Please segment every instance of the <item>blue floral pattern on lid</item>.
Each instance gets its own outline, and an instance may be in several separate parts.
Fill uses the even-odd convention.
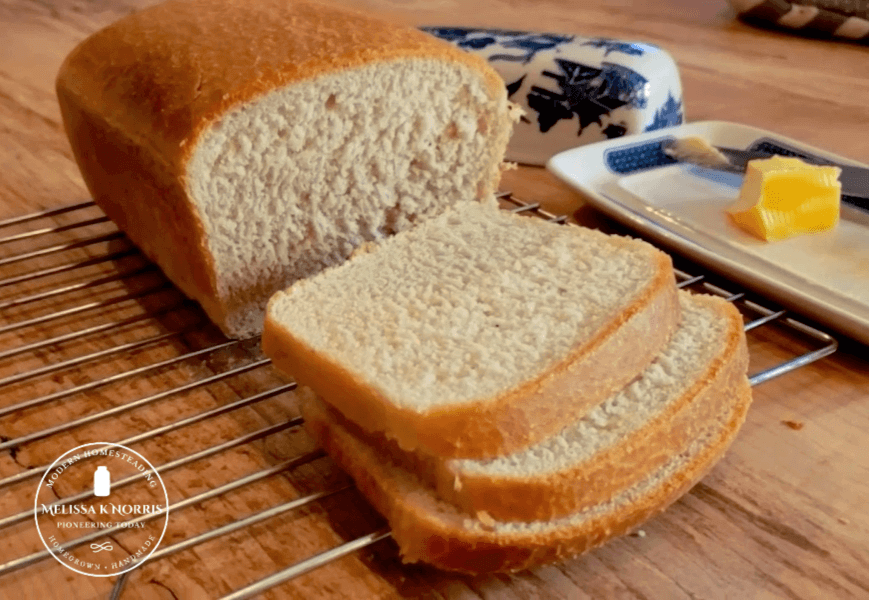
[[[523,109],[524,114],[514,130],[507,153],[507,160],[541,165],[558,152],[584,144],[679,124],[684,120],[680,80],[675,63],[665,51],[651,44],[576,35],[465,27],[426,27],[422,29],[484,59],[503,77],[509,99]]]
[[[642,44],[624,42],[607,38],[597,38],[583,43],[582,45],[605,49],[604,56],[608,56],[612,52],[619,52],[630,55],[641,56],[646,52],[646,48]]]
[[[579,134],[592,123],[602,124],[601,118],[617,108],[624,106],[643,108],[646,104],[645,88],[647,81],[644,77],[624,66],[610,63],[603,63],[602,68],[598,69],[562,59],[555,59],[561,73],[542,72],[544,76],[551,77],[558,85],[560,92],[556,92],[537,86],[532,86],[527,98],[529,107],[538,113],[537,121],[541,132],[546,132],[561,119],[571,119],[576,115],[579,122]]]
[[[668,91],[668,97],[665,103],[656,111],[653,119],[645,129],[645,131],[651,131],[681,124],[684,119],[682,108],[682,102],[673,97],[672,93]]]
[[[486,58],[490,61],[507,61],[528,64],[541,50],[551,50],[573,41],[576,36],[489,29],[446,27],[424,27],[420,29],[452,43],[464,49],[480,50],[496,44],[500,45],[503,49],[519,51],[493,54]]]

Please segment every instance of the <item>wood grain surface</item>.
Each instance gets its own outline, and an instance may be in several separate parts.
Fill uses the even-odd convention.
[[[869,598],[869,365],[866,347],[844,341],[835,355],[757,387],[747,423],[725,459],[683,499],[643,528],[643,534],[626,537],[565,563],[511,575],[468,577],[441,573],[424,566],[400,564],[393,542],[385,540],[268,590],[265,598],[570,598],[582,599]],[[730,120],[760,127],[869,163],[869,47],[792,36],[741,24],[723,0],[590,0],[585,2],[481,0],[470,5],[456,0],[355,0],[355,5],[382,9],[411,24],[466,24],[608,36],[658,43],[672,53],[681,67],[688,120]],[[161,288],[137,301],[112,304],[20,331],[0,333],[0,351],[78,330],[171,307],[161,318],[144,319],[117,330],[0,359],[0,380],[111,346],[183,329],[183,333],[123,353],[1,387],[0,408],[46,394],[70,392],[56,401],[0,416],[0,442],[187,384],[227,368],[252,364],[260,358],[256,346],[243,346],[77,393],[76,386],[202,348],[221,339],[174,290]],[[63,132],[54,91],[54,77],[64,56],[89,33],[152,2],[145,0],[0,0],[0,219],[88,199]],[[121,598],[214,598],[227,594],[305,558],[385,525],[351,487],[322,500],[131,570]],[[285,382],[265,367],[0,452],[0,479],[42,466],[78,444],[128,438]],[[172,513],[164,546],[317,490],[341,489],[350,482],[325,457]],[[170,499],[177,502],[314,449],[297,427],[164,473]],[[133,445],[157,465],[298,415],[292,394],[286,393]],[[0,577],[0,599],[108,599],[116,578],[85,577],[50,559]],[[507,173],[504,185],[521,197],[588,224],[618,229],[541,169],[523,168]],[[784,331],[764,328],[750,337],[753,371],[789,358],[802,343]],[[64,308],[163,285],[158,272],[145,270],[121,281],[64,295]],[[43,549],[31,518],[0,531],[0,563]],[[37,479],[0,488],[0,518],[32,509]],[[0,309],[0,327],[56,311],[58,301],[48,300]],[[74,280],[64,275],[0,289],[0,303]],[[100,277],[147,267],[133,255],[87,268],[89,276]],[[64,261],[128,250],[124,241],[114,240],[66,252]],[[0,246],[0,258],[28,249],[30,242]],[[89,236],[113,231],[110,222],[90,227]],[[53,240],[74,240],[80,231],[54,233]],[[47,256],[31,262],[43,267],[59,263]],[[0,278],[15,275],[13,267],[2,267]],[[48,221],[62,225],[70,221],[68,214]]]

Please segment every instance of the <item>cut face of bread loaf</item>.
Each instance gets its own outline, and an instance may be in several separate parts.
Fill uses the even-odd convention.
[[[260,332],[265,304],[272,292],[346,259],[359,245],[408,228],[457,202],[489,199],[496,186],[513,119],[502,80],[485,62],[424,33],[344,9],[293,0],[188,0],[170,2],[138,12],[91,36],[72,52],[58,73],[57,90],[64,122],[77,162],[96,202],[186,294],[200,302],[212,319],[232,338]]]
[[[538,521],[564,516],[608,501],[690,446],[718,415],[726,411],[747,383],[746,374],[748,357],[741,314],[725,300],[681,292],[682,322],[665,347],[636,379],[557,434],[525,450],[487,460],[461,459],[446,460],[419,452],[405,453],[380,434],[367,434],[326,405],[315,408],[368,444],[391,456],[390,460],[417,474],[443,498],[470,514],[484,513],[499,521]],[[304,398],[305,405],[320,401],[309,396]]]
[[[560,226],[470,202],[384,242],[379,247],[275,295],[269,304],[262,346],[277,367],[297,379],[365,430],[382,432],[406,450],[417,449],[441,457],[491,457],[524,448],[557,432],[634,378],[662,348],[681,319],[670,258],[644,242],[572,226]]]
[[[745,380],[729,398],[726,409],[705,423],[698,436],[659,467],[644,471],[644,476],[630,487],[607,500],[557,519],[526,522],[497,520],[486,514],[469,515],[443,500],[413,472],[393,462],[390,454],[368,444],[315,407],[306,413],[306,427],[334,460],[353,477],[359,489],[387,519],[405,562],[423,561],[443,569],[474,573],[516,571],[542,564],[564,560],[598,546],[613,537],[627,533],[666,508],[692,487],[720,459],[735,437],[746,416],[751,396],[749,384]]]

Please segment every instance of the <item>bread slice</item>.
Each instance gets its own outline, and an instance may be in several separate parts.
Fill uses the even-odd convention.
[[[692,487],[719,460],[735,437],[746,416],[751,397],[749,383],[745,381],[734,390],[726,409],[707,422],[698,437],[657,469],[643,470],[645,477],[608,500],[561,518],[529,522],[496,520],[484,513],[473,517],[444,501],[412,472],[392,462],[390,454],[366,443],[318,409],[319,403],[306,412],[306,428],[335,461],[353,477],[359,490],[388,521],[403,558],[407,562],[423,561],[443,569],[474,573],[516,571],[542,564],[560,561],[600,545],[611,538],[627,533],[666,508]]]
[[[294,377],[367,431],[381,431],[405,450],[419,449],[434,456],[477,458],[503,455],[539,442],[574,421],[637,375],[662,348],[680,321],[680,310],[670,258],[646,243],[573,226],[560,226],[478,204],[464,204],[351,260],[275,295],[269,303],[262,343],[277,368]]]
[[[720,298],[681,293],[682,322],[665,347],[638,378],[557,434],[525,450],[487,460],[461,459],[445,460],[419,452],[405,453],[380,434],[365,434],[333,410],[330,417],[365,442],[391,454],[391,459],[417,474],[437,491],[438,495],[471,514],[484,513],[497,520],[536,521],[559,517],[605,502],[661,466],[692,443],[709,423],[732,403],[737,390],[745,386],[748,357],[742,317],[733,306]]]
[[[360,244],[403,230],[459,201],[489,199],[496,186],[514,115],[501,78],[482,59],[415,29],[339,7],[298,0],[175,0],[137,12],[90,36],[67,57],[57,77],[57,92],[64,124],[82,175],[95,201],[184,293],[201,303],[208,315],[232,338],[260,332],[266,302],[273,292],[344,259]]]

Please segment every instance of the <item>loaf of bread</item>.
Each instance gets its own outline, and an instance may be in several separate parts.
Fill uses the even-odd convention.
[[[561,431],[525,450],[487,460],[443,458],[421,452],[406,453],[382,435],[367,433],[326,405],[312,408],[317,414],[328,412],[328,418],[383,454],[388,454],[390,461],[414,472],[442,498],[469,514],[486,514],[498,521],[545,521],[575,513],[605,502],[634,485],[690,446],[718,415],[726,413],[748,385],[746,375],[748,359],[742,317],[732,305],[719,298],[680,293],[683,318],[678,329],[651,364],[636,379]],[[317,397],[307,397],[304,404],[319,403]]]
[[[574,226],[558,226],[477,203],[464,203],[345,262],[276,294],[269,303],[261,344],[276,367],[311,389],[365,431],[380,432],[406,450],[416,450],[446,458],[488,458],[514,452],[539,442],[576,420],[639,374],[665,345],[680,321],[681,313],[670,258],[647,243]]]
[[[561,561],[601,545],[608,540],[631,531],[678,499],[715,465],[735,438],[749,408],[751,396],[749,385],[745,381],[728,399],[721,413],[699,425],[700,433],[684,449],[656,468],[634,465],[640,472],[639,481],[606,500],[560,518],[532,521],[500,521],[482,512],[472,515],[443,500],[412,471],[392,461],[390,453],[366,442],[315,407],[306,412],[306,427],[335,462],[352,476],[358,488],[387,519],[404,560],[408,562],[423,561],[443,569],[473,573],[517,571],[537,565]]]
[[[408,228],[458,202],[488,199],[495,188],[514,116],[502,80],[483,60],[419,31],[341,8],[296,0],[174,0],[130,15],[86,39],[65,59],[57,79],[57,92],[64,123],[77,163],[94,200],[182,291],[202,305],[211,319],[233,338],[260,332],[266,301],[273,292],[347,258],[359,245]]]

